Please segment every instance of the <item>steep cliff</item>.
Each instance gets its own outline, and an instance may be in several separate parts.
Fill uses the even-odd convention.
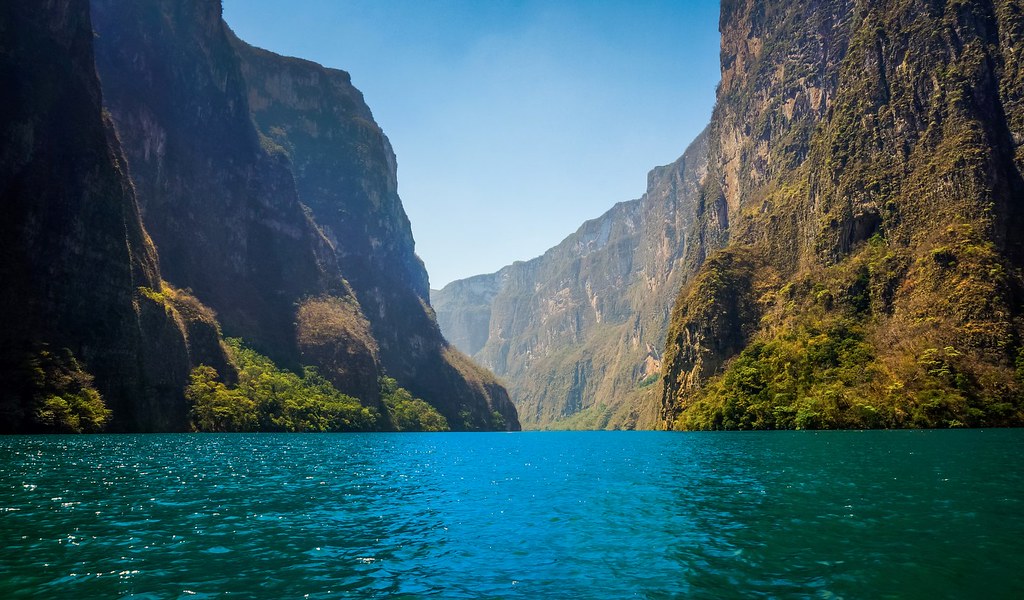
[[[95,0],[92,7],[97,33],[97,66],[102,82],[105,102],[120,134],[146,225],[161,255],[167,280],[190,289],[216,309],[228,334],[243,336],[257,348],[278,360],[297,364],[294,330],[294,304],[307,296],[328,292],[341,292],[340,277],[328,245],[300,205],[287,160],[265,149],[251,121],[241,69],[224,31],[218,2],[134,2]]]
[[[344,277],[360,301],[376,343],[383,369],[412,393],[430,400],[455,428],[518,428],[518,418],[504,388],[489,373],[476,367],[447,344],[441,334],[429,304],[428,276],[421,260],[416,256],[411,228],[397,191],[397,163],[392,147],[347,73],[296,58],[284,57],[249,45],[230,35],[240,58],[252,115],[261,133],[292,162],[299,197],[332,247]]]
[[[396,191],[394,154],[346,74],[249,48],[233,36],[222,20],[219,0],[163,1],[94,0],[92,9],[97,29],[97,62],[109,110],[121,136],[145,222],[159,248],[168,281],[190,290],[216,310],[227,335],[242,337],[262,354],[291,369],[312,363],[341,390],[388,414],[380,399],[379,379],[385,374],[436,406],[455,429],[517,428],[515,411],[495,379],[454,354],[441,337],[426,301],[427,276],[413,249],[411,231]]]
[[[1021,6],[1018,2],[808,1],[783,4],[727,0],[722,7],[722,80],[709,134],[709,174],[702,187],[694,236],[709,259],[678,297],[665,355],[663,419],[668,427],[727,428],[971,426],[1024,424],[1021,393],[1021,222],[1024,198],[1021,170]]]
[[[91,430],[105,425],[112,430],[152,431],[184,430],[187,425],[183,391],[191,366],[201,361],[227,368],[214,321],[191,297],[163,286],[155,248],[144,230],[118,141],[102,110],[100,90],[93,61],[92,30],[87,0],[53,0],[35,3],[4,3],[0,10],[0,138],[0,351],[0,432]],[[105,399],[111,421],[97,402],[96,391]],[[167,292],[168,300],[153,300]]]
[[[146,225],[160,253],[167,280],[194,293],[216,311],[227,335],[239,337],[282,365],[296,370],[303,362],[303,351],[311,352],[323,363],[338,367],[326,357],[340,353],[344,367],[326,372],[341,390],[377,406],[379,367],[374,346],[368,344],[358,318],[330,318],[322,310],[319,331],[330,330],[330,349],[307,335],[297,335],[295,322],[310,323],[310,319],[297,319],[297,307],[316,298],[350,298],[329,244],[300,203],[288,159],[260,136],[252,123],[241,68],[222,21],[219,1],[182,2],[94,0],[91,5],[96,28],[97,65],[106,103],[121,138]],[[311,343],[300,348],[300,339]]]
[[[706,170],[707,140],[702,133],[676,162],[650,172],[647,192],[641,199],[620,203],[600,217],[584,224],[578,231],[540,257],[508,266],[493,275],[483,275],[452,283],[431,296],[443,331],[455,344],[509,382],[511,393],[525,427],[653,427],[657,420],[661,356],[672,300],[694,263],[688,238],[696,215],[699,185]]]

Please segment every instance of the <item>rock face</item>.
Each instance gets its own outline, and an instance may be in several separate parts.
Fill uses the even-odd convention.
[[[300,205],[287,159],[266,150],[252,124],[239,61],[227,39],[217,2],[136,2],[97,0],[92,3],[97,36],[97,67],[102,81],[104,97],[122,141],[146,225],[161,255],[167,279],[180,287],[189,288],[216,310],[227,334],[244,336],[259,351],[289,365],[299,362],[294,332],[294,305],[306,297],[329,292],[342,293],[340,275],[327,242]]]
[[[32,3],[5,3],[0,10],[0,75],[3,91],[0,109],[0,282],[0,432],[50,430],[38,418],[36,369],[43,354],[68,354],[90,375],[114,414],[109,429],[139,431],[183,431],[187,424],[183,393],[190,368],[199,361],[224,366],[215,324],[204,309],[185,294],[177,294],[162,284],[156,251],[144,229],[119,144],[102,110],[100,88],[94,65],[89,4],[84,0],[52,0]]]
[[[160,252],[167,280],[194,293],[216,311],[226,334],[240,337],[285,367],[314,364],[340,389],[372,405],[378,401],[378,378],[385,373],[439,409],[455,429],[518,428],[517,418],[503,388],[489,375],[456,354],[442,339],[427,302],[427,276],[414,251],[410,227],[397,194],[395,156],[347,74],[251,48],[235,38],[222,20],[220,1],[95,0],[92,8],[97,30],[97,61],[107,105],[121,136],[144,220]]]
[[[1021,105],[1022,12],[1019,2],[806,1],[783,4],[728,0],[722,7],[722,80],[709,134],[709,167],[691,240],[701,240],[708,259],[678,297],[665,355],[663,418],[668,427],[718,428],[976,426],[1023,423],[1020,358],[1022,238],[1024,110]]]
[[[293,166],[299,197],[320,230],[329,241],[344,276],[359,301],[370,326],[383,369],[414,394],[431,400],[448,420],[458,428],[518,428],[518,417],[505,391],[491,375],[471,364],[444,340],[430,307],[428,276],[421,260],[416,256],[411,227],[398,194],[396,158],[390,144],[346,72],[322,67],[309,61],[281,56],[247,45],[232,35],[232,42],[240,58],[251,110],[261,134],[286,155]]]
[[[641,199],[620,203],[600,217],[584,224],[578,231],[540,257],[503,268],[500,272],[454,282],[431,295],[443,331],[454,344],[507,380],[524,427],[652,427],[656,424],[661,356],[672,300],[698,258],[689,253],[699,246],[687,240],[696,218],[699,185],[706,170],[707,140],[703,133],[674,164],[654,169],[649,175],[647,192]]]
[[[526,426],[660,426],[672,428],[936,427],[1024,424],[1024,354],[1021,350],[1022,249],[1024,108],[1021,103],[1022,6],[1014,1],[965,2],[809,0],[785,3],[725,0],[721,8],[722,79],[711,125],[677,165],[653,171],[645,198],[616,207],[537,259],[452,284],[433,296],[443,330],[463,348],[507,380]],[[636,389],[660,371],[663,379],[648,396]],[[670,324],[664,310],[674,302]]]

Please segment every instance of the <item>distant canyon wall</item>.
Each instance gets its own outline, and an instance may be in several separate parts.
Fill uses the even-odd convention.
[[[591,428],[624,427],[653,427],[656,422],[662,351],[673,299],[698,258],[691,255],[690,236],[698,210],[698,190],[707,170],[707,136],[702,133],[676,162],[650,171],[646,195],[639,199],[620,203],[603,215],[584,224],[578,231],[538,258],[506,267],[496,273],[456,281],[431,295],[443,331],[450,341],[507,381],[524,426],[538,428],[553,426]]]

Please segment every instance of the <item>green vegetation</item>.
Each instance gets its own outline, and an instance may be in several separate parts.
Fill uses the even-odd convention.
[[[925,349],[914,361],[879,361],[875,347],[865,339],[865,330],[854,321],[842,320],[818,327],[805,325],[773,337],[753,342],[728,364],[724,372],[698,391],[674,425],[678,429],[764,429],[919,428],[1008,425],[1019,425],[1024,415],[1022,399],[983,384],[968,356],[951,346]]]
[[[656,372],[651,374],[640,381],[637,385],[638,388],[645,388],[655,384],[661,380],[661,374]]]
[[[54,352],[44,349],[33,353],[26,359],[32,388],[27,407],[21,410],[28,430],[52,433],[81,433],[102,431],[112,414],[93,385],[93,377],[83,369],[69,349]]]
[[[215,369],[204,364],[194,369],[185,395],[191,405],[192,426],[196,431],[213,432],[329,432],[374,430],[381,426],[380,414],[374,409],[364,406],[356,399],[341,393],[313,367],[306,367],[300,375],[279,368],[268,358],[244,346],[240,339],[227,339],[227,351],[238,372],[238,384],[230,387],[219,380]],[[394,378],[384,377],[379,380],[381,399],[397,431],[449,431],[448,422],[434,407],[399,386]]]
[[[445,369],[450,369],[453,374],[465,381],[469,393],[453,399],[458,405],[457,420],[448,424],[458,430],[507,430],[509,426],[505,416],[498,410],[507,400],[506,392],[491,372],[481,367],[453,346],[445,345],[441,351]],[[485,399],[487,411],[483,410],[473,410],[470,406],[477,406],[473,396]]]
[[[362,406],[357,399],[342,394],[312,367],[306,367],[301,376],[279,368],[269,359],[243,346],[239,339],[227,339],[228,353],[238,370],[238,384],[230,388],[218,380],[217,371],[205,365],[193,369],[186,396],[192,406],[191,413],[193,428],[199,431],[224,432],[259,431],[308,432],[363,431],[377,428],[379,416],[375,410]]]
[[[382,399],[390,414],[397,431],[423,431],[428,432],[449,431],[448,421],[432,406],[420,399],[413,397],[410,392],[398,386],[395,379],[388,377],[382,377],[380,381]]]
[[[845,261],[832,267],[814,269],[790,281],[766,300],[760,330],[742,350],[700,388],[680,393],[681,407],[672,424],[675,429],[762,429],[917,428],[1024,425],[1024,354],[1004,352],[1012,337],[1005,313],[992,309],[1004,303],[1005,276],[990,245],[978,244],[965,228],[952,226],[943,232],[942,246],[921,251],[917,260],[889,247],[881,236],[874,236]],[[902,277],[914,281],[913,296],[897,284]]]
[[[613,408],[603,403],[596,403],[566,417],[542,424],[544,429],[559,430],[574,430],[578,431],[595,430],[600,430],[614,428],[611,423],[613,415]]]
[[[197,299],[190,289],[178,289],[166,281],[161,281],[159,290],[143,286],[137,289],[140,297],[151,302],[163,310],[168,319],[172,320],[183,331],[195,331],[197,327],[202,327],[212,333],[214,337],[219,339],[221,335],[216,315],[212,310]]]
[[[507,428],[507,422],[504,416],[497,410],[493,410],[491,414],[491,425],[494,430],[499,431],[505,431]]]
[[[724,374],[705,387],[698,401],[677,425],[693,429],[812,429],[854,426],[844,409],[854,403],[854,388],[870,380],[872,353],[859,329],[851,323],[841,322],[824,328],[810,327],[791,330],[776,338],[752,343],[729,365]],[[865,407],[855,413],[869,419],[876,414],[872,407]]]

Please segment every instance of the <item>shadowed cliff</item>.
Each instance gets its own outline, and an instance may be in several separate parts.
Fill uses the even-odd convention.
[[[201,361],[227,369],[214,320],[192,297],[163,286],[156,252],[143,227],[118,140],[102,110],[100,88],[93,62],[92,33],[88,1],[65,0],[36,3],[5,3],[0,10],[0,88],[0,130],[4,142],[0,154],[0,390],[0,428],[3,432],[118,430],[145,431],[178,431],[187,428],[187,411],[182,393],[191,367]],[[152,296],[166,292],[166,300],[157,302]]]

